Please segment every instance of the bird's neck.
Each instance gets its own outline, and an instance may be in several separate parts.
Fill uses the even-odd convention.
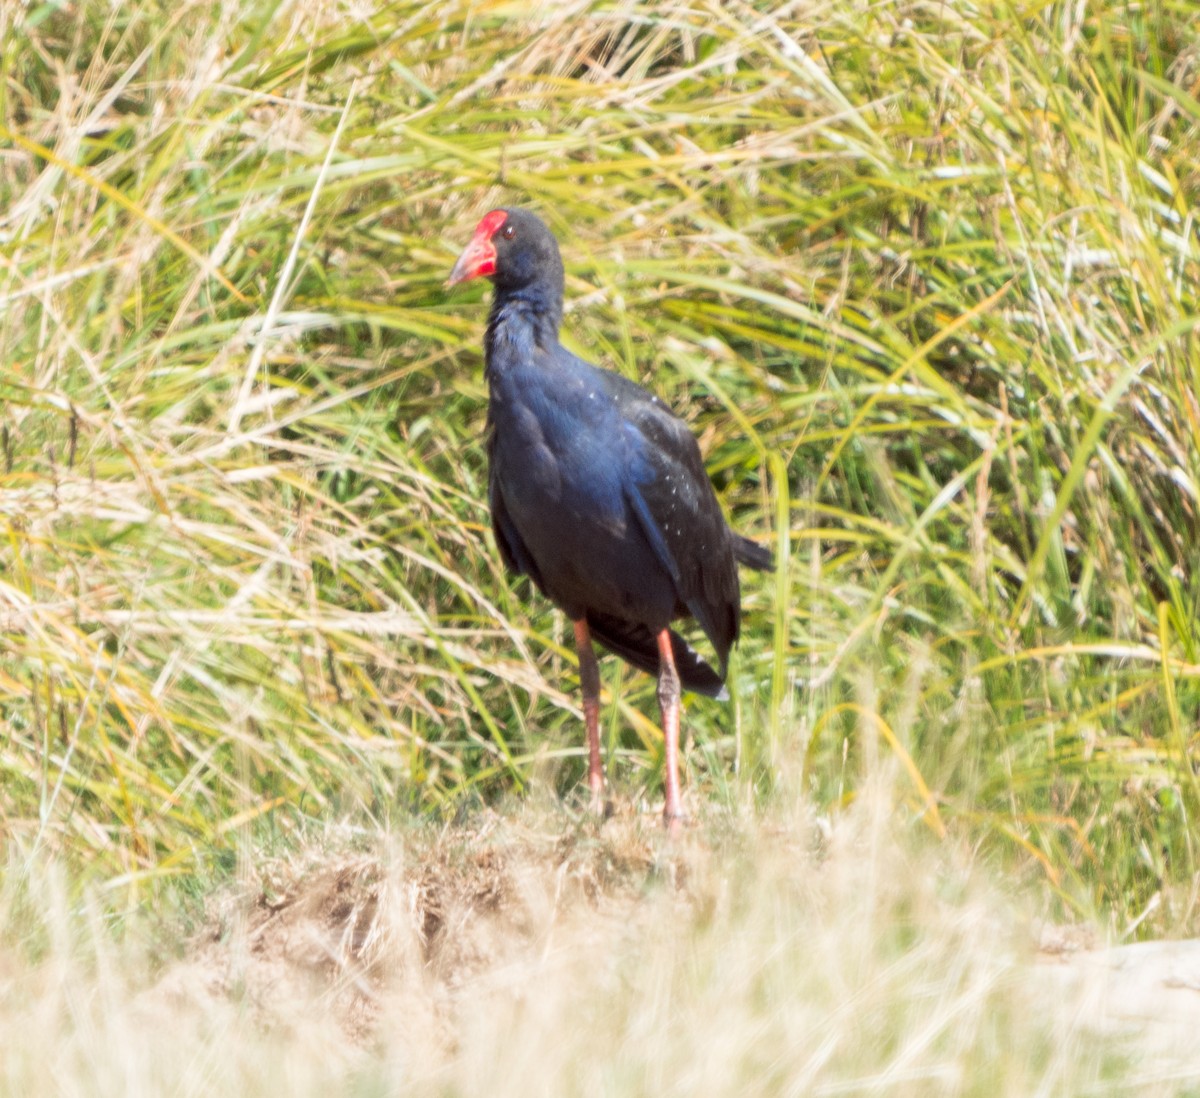
[[[557,347],[562,308],[560,300],[551,300],[535,286],[514,291],[497,291],[492,302],[485,339],[485,358],[489,375],[529,363],[537,351],[550,352]]]

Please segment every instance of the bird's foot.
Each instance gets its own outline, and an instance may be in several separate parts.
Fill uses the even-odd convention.
[[[677,805],[673,811],[664,810],[663,823],[669,838],[675,840],[682,837],[685,826],[689,821],[688,817]]]
[[[598,787],[593,785],[590,792],[589,803],[589,812],[603,821],[612,817],[614,813],[614,806],[612,800],[606,796],[605,791],[602,785]]]

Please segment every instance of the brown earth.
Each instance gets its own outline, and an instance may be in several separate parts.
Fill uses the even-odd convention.
[[[695,906],[685,881],[700,852],[692,846],[667,847],[656,825],[591,825],[567,834],[540,831],[513,821],[489,817],[479,826],[413,836],[383,857],[309,852],[301,862],[277,862],[262,866],[254,889],[229,892],[213,903],[208,924],[147,995],[149,1005],[164,1000],[177,1008],[237,999],[257,1026],[328,1045],[330,1055],[346,1056],[377,1041],[380,1010],[400,1007],[411,1029],[422,1031],[422,1040],[452,1044],[454,1001],[464,988],[553,947],[555,936],[567,937],[578,949],[641,917],[646,890],[675,894],[683,908]]]

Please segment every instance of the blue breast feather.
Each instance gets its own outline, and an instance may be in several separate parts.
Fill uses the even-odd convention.
[[[599,369],[558,348],[553,356],[539,350],[528,366],[513,366],[491,378],[493,413],[498,442],[507,455],[531,463],[523,472],[533,482],[559,481],[560,503],[572,511],[615,524],[626,522],[632,498],[640,499],[639,487],[652,482],[655,476],[645,440],[635,426],[624,419]],[[641,525],[651,517],[641,504],[644,513],[637,516]]]

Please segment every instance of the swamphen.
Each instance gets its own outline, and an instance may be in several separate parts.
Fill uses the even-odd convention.
[[[618,374],[587,363],[559,345],[564,273],[557,243],[545,224],[529,210],[505,207],[486,214],[453,268],[448,286],[485,275],[495,287],[485,338],[486,379],[489,386],[489,502],[497,545],[509,571],[526,575],[573,620],[589,749],[589,784],[594,808],[602,805],[604,781],[599,732],[599,674],[592,638],[639,669],[656,674],[665,742],[665,820],[672,829],[682,816],[677,763],[681,685],[700,694],[722,698],[728,652],[740,633],[739,562],[764,571],[773,567],[769,550],[734,533],[727,525],[691,432],[656,396]],[[721,670],[718,674],[669,625],[675,618],[694,616],[716,650]]]

